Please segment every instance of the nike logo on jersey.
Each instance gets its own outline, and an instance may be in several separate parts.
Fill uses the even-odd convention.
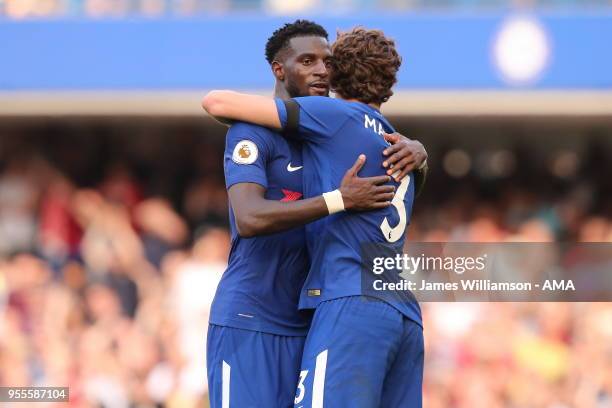
[[[292,172],[302,169],[303,166],[293,167],[292,166],[290,162],[287,166],[287,171]]]

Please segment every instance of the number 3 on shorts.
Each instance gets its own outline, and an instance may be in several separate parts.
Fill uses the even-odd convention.
[[[304,380],[306,379],[308,372],[308,370],[303,370],[300,372],[300,376],[297,388],[297,394],[295,398],[294,402],[296,405],[300,403],[304,399],[305,393]]]
[[[312,391],[312,401],[311,408],[323,408],[324,386],[327,363],[328,350],[325,350],[318,354],[316,359],[314,377]],[[301,370],[297,390],[297,394],[294,401],[295,405],[300,404],[304,398],[306,393],[304,382],[308,374],[309,370]]]

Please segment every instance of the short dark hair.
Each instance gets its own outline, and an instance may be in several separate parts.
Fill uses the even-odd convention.
[[[265,51],[266,59],[271,65],[279,52],[280,51],[288,46],[291,39],[296,37],[313,36],[322,37],[328,40],[328,32],[320,25],[308,20],[296,20],[295,22],[286,24],[282,27],[276,30],[267,41]]]
[[[374,103],[381,104],[387,101],[393,94],[391,88],[397,81],[396,75],[401,64],[401,58],[397,51],[393,40],[386,37],[381,30],[367,30],[361,27],[357,27],[348,32],[339,33],[337,39],[332,46],[332,57],[330,63],[330,88],[345,98],[353,98],[365,103]]]

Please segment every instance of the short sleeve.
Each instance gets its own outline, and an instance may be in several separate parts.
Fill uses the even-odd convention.
[[[279,98],[275,98],[275,102],[277,109],[280,122],[283,129],[286,127],[287,123],[287,112],[285,104],[283,99]]]
[[[239,183],[257,183],[267,189],[268,185],[266,173],[266,165],[269,159],[272,155],[273,146],[268,134],[270,131],[264,128],[254,125],[243,123],[236,123],[229,130],[226,137],[226,143],[224,155],[224,170],[227,190],[233,185]]]
[[[309,139],[315,142],[323,142],[330,139],[338,133],[338,132],[350,118],[351,112],[347,102],[339,100],[334,98],[318,96],[312,96],[310,97],[304,97],[294,98],[300,107],[299,132]]]
[[[299,131],[291,134],[287,134],[287,137],[309,143],[323,143],[332,138],[350,117],[350,111],[347,107],[345,102],[333,98],[318,96],[303,97],[293,98],[300,108],[299,117]],[[281,125],[284,129],[286,127],[288,114],[284,101],[277,98],[275,100]]]

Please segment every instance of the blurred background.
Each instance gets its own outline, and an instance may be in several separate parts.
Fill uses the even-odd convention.
[[[70,386],[71,407],[206,407],[205,340],[209,308],[229,252],[228,212],[222,165],[225,129],[200,112],[199,100],[209,88],[230,88],[270,94],[274,83],[264,58],[264,42],[276,28],[300,16],[324,24],[331,35],[358,24],[382,29],[396,40],[404,60],[395,94],[383,110],[403,135],[423,141],[429,153],[430,175],[426,190],[416,203],[408,238],[414,241],[503,242],[612,242],[612,1],[547,0],[297,0],[0,0],[0,385]],[[612,408],[612,305],[608,303],[423,303],[426,342],[425,407]]]

